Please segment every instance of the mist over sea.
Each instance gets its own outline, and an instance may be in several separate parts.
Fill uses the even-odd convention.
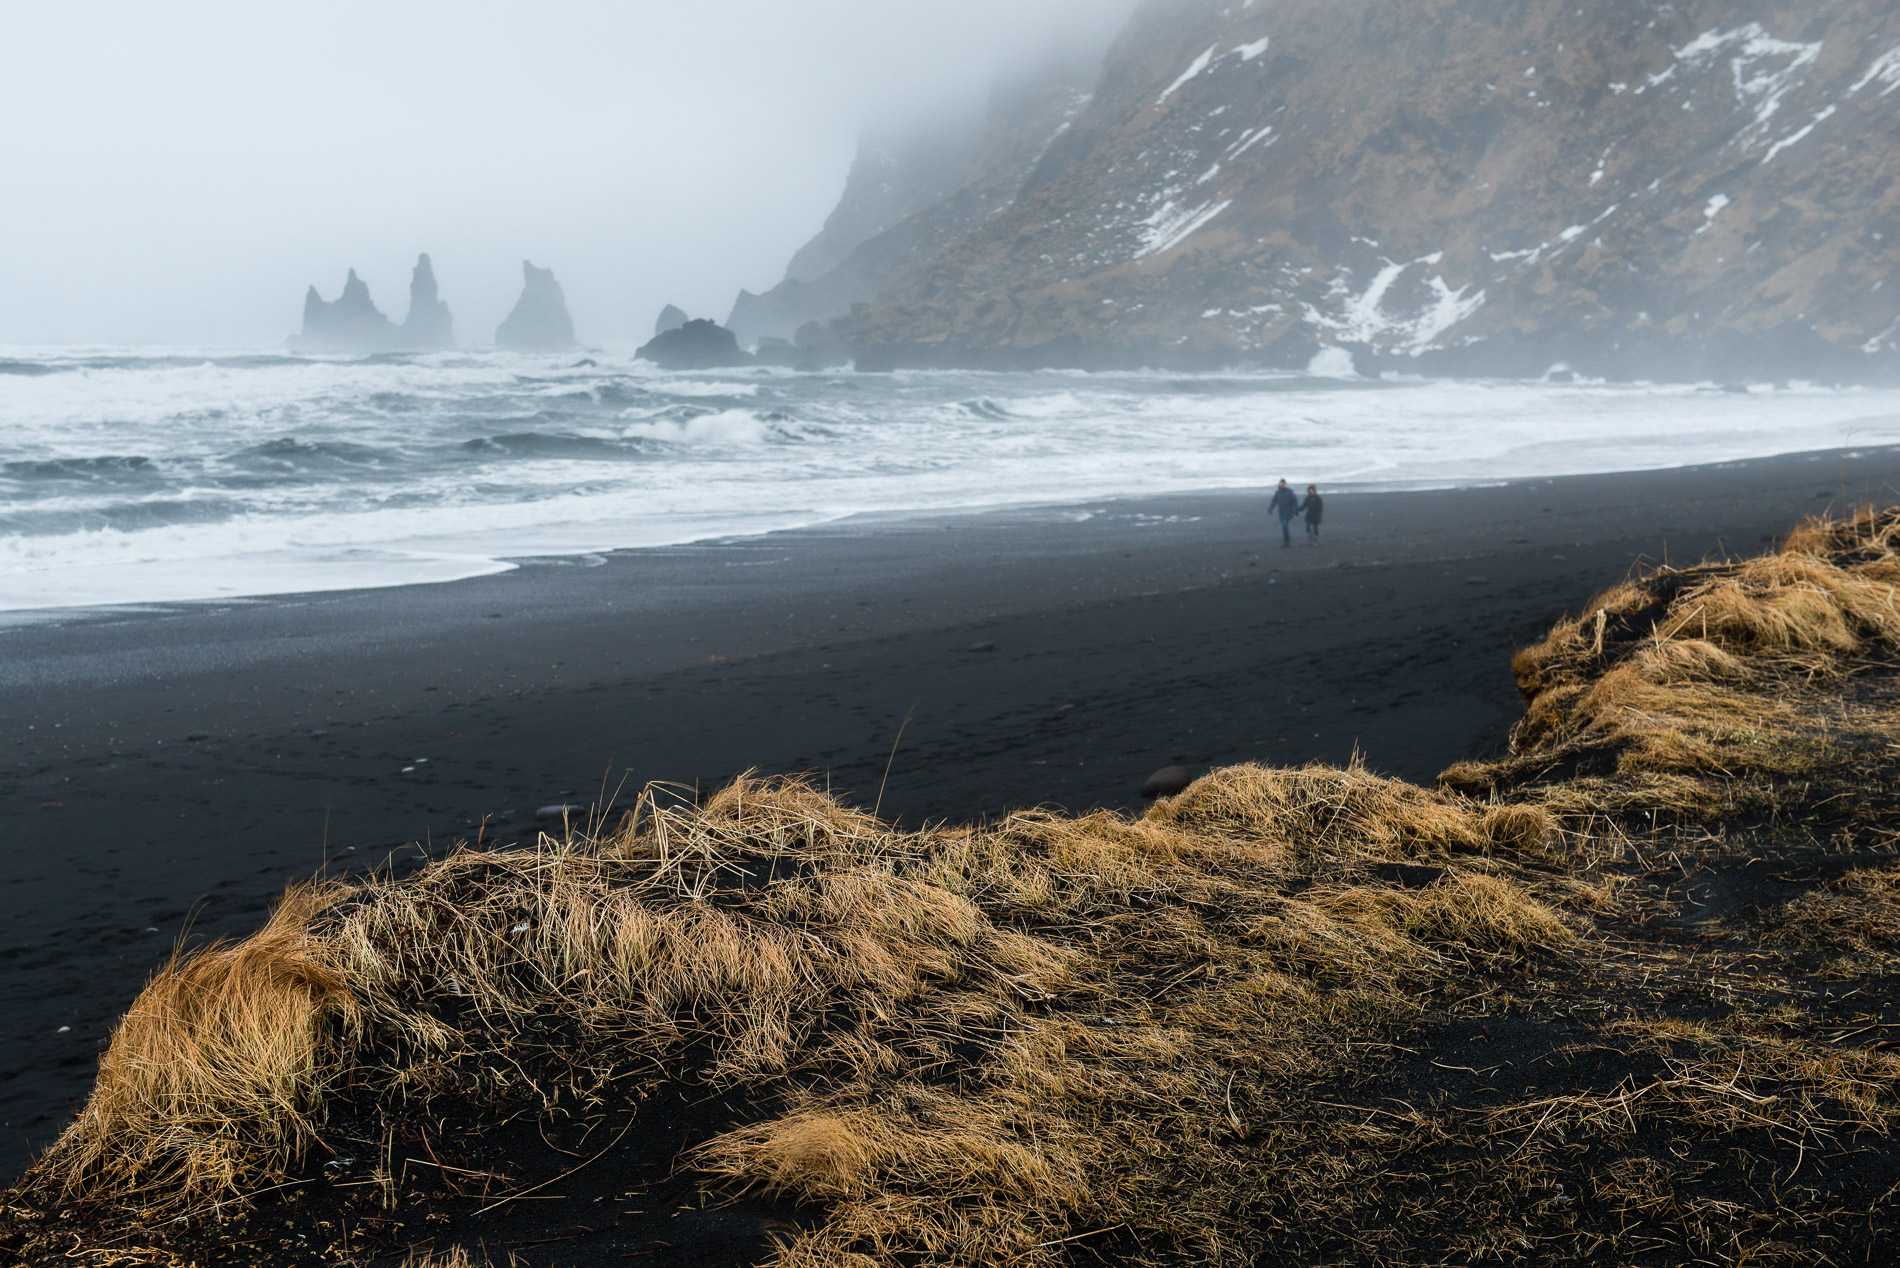
[[[627,356],[466,353],[331,360],[252,352],[0,349],[0,610],[210,599],[451,580],[505,569],[517,560],[753,534],[852,516],[1037,504],[1087,515],[1090,503],[1121,495],[1312,482],[1327,490],[1449,486],[1476,481],[1660,467],[1900,441],[1900,391],[1756,385],[1745,395],[1706,387],[1500,381],[1386,381],[1262,374],[662,372]]]

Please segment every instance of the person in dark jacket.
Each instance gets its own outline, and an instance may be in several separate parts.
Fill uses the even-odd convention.
[[[1290,525],[1299,508],[1299,499],[1283,478],[1280,482],[1270,502],[1270,509],[1277,513],[1283,531],[1283,548],[1291,545]]]
[[[1323,500],[1315,485],[1308,485],[1305,496],[1299,508],[1304,514],[1306,532],[1309,544],[1318,545],[1323,508]]]

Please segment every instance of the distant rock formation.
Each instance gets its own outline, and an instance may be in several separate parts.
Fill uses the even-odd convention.
[[[524,289],[512,312],[496,331],[496,344],[501,347],[521,351],[558,350],[576,346],[573,324],[565,306],[564,294],[552,271],[535,267],[531,262],[523,261]]]
[[[453,321],[447,304],[438,298],[438,290],[429,254],[421,253],[412,274],[409,312],[400,330],[400,341],[405,349],[417,350],[454,348]]]
[[[687,314],[675,305],[669,304],[662,309],[656,322],[654,333],[656,337],[684,326],[690,320]]]
[[[753,358],[740,349],[735,333],[707,319],[698,319],[659,334],[651,341],[638,349],[636,355],[670,370],[697,370],[753,364]]]
[[[373,303],[367,285],[350,269],[342,294],[336,301],[324,302],[314,285],[307,291],[302,332],[289,342],[298,351],[342,353],[366,353],[400,351],[424,351],[454,347],[452,318],[446,303],[440,300],[429,256],[425,253],[420,255],[411,280],[409,314],[401,326],[394,325]]]
[[[341,295],[334,301],[325,302],[313,284],[306,294],[302,332],[289,342],[298,351],[326,352],[368,352],[389,350],[397,343],[397,329],[373,303],[368,288],[351,268]]]

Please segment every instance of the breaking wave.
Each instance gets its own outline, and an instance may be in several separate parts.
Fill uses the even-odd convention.
[[[1366,381],[1335,365],[1310,375],[707,372],[683,375],[596,353],[585,360],[469,352],[328,359],[244,352],[7,351],[0,372],[0,610],[204,598],[447,580],[507,568],[511,561],[762,532],[865,512],[900,513],[1026,503],[1074,503],[1127,494],[1269,485],[1280,477],[1327,486],[1415,486],[1675,465],[1900,439],[1900,392],[1762,386],[1742,396],[1692,388],[1575,383]]]

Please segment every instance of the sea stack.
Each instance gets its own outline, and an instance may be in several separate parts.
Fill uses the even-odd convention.
[[[734,332],[708,319],[689,320],[677,328],[664,331],[637,350],[636,356],[670,370],[697,370],[753,364],[754,358],[740,348]]]
[[[526,351],[566,349],[576,345],[572,322],[566,309],[563,292],[551,269],[540,269],[527,261],[523,261],[524,289],[514,309],[497,330],[496,342],[499,347]]]
[[[397,329],[374,305],[367,287],[351,269],[340,297],[336,301],[324,302],[314,284],[306,294],[302,332],[290,342],[296,350],[322,352],[356,352],[386,350],[394,344]]]
[[[453,321],[447,304],[438,298],[438,290],[429,254],[421,253],[412,274],[409,312],[400,330],[400,343],[405,349],[422,350],[454,348]]]
[[[668,303],[662,310],[656,322],[654,333],[656,337],[684,326],[690,320],[686,312],[674,305]]]

